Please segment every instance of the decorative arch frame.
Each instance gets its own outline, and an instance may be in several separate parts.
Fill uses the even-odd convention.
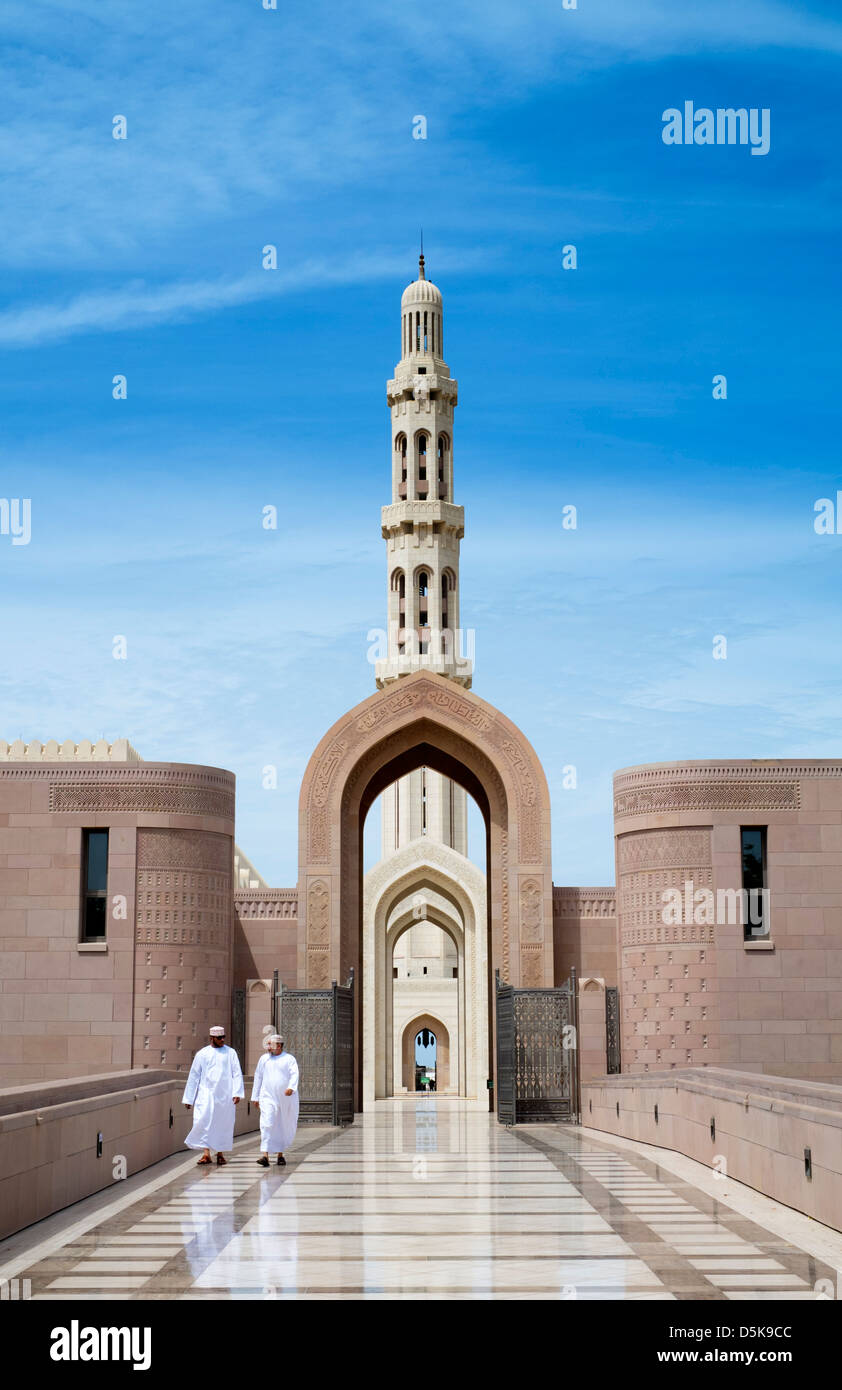
[[[414,1079],[414,1041],[420,1031],[426,1026],[436,1037],[436,1090],[445,1090],[449,1084],[450,1076],[451,1043],[449,1030],[445,1024],[432,1013],[425,1011],[407,1024],[402,1031],[401,1048],[403,1080],[406,1086],[407,1072],[407,1042],[411,1049],[412,1061],[411,1065]]]
[[[413,924],[412,897],[419,892],[427,896],[427,917],[449,935],[456,946],[459,971],[459,1014],[461,1022],[457,1052],[459,1094],[474,1099],[487,1098],[488,1052],[487,892],[485,876],[474,863],[449,846],[421,837],[409,842],[373,867],[365,877],[363,915],[365,946],[363,957],[363,997],[374,1003],[364,1016],[364,1102],[393,1094],[394,1001],[391,976],[394,948],[400,936]]]
[[[471,691],[457,690],[449,680],[429,672],[416,672],[360,703],[334,724],[313,752],[302,782],[299,804],[299,907],[298,978],[300,987],[327,987],[333,979],[346,980],[352,967],[362,977],[362,832],[367,812],[382,789],[419,766],[429,766],[465,787],[482,810],[487,830],[487,905],[489,978],[496,968],[513,986],[552,987],[553,979],[551,835],[549,794],[543,768],[531,744],[511,720]],[[356,1105],[362,1106],[362,991],[356,991]]]

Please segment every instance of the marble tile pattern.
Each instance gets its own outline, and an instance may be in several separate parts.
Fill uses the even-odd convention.
[[[543,1125],[504,1130],[491,1115],[427,1098],[416,1103],[381,1103],[345,1131],[301,1129],[285,1169],[257,1167],[254,1138],[243,1138],[225,1168],[183,1169],[168,1182],[150,1180],[138,1186],[135,1198],[62,1245],[60,1237],[43,1257],[21,1271],[35,1299],[235,1299],[356,1298],[676,1300],[814,1299],[817,1280],[836,1280],[833,1268],[637,1154],[619,1152],[572,1127]]]

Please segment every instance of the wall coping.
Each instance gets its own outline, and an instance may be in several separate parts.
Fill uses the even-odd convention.
[[[759,780],[774,779],[781,774],[818,777],[842,778],[842,760],[834,759],[801,760],[789,759],[727,760],[691,760],[634,765],[617,770],[613,775],[615,787],[631,786],[652,780],[668,780],[672,778],[689,778],[702,781],[710,777]]]
[[[74,1115],[112,1107],[124,1103],[134,1094],[135,1099],[142,1100],[173,1090],[177,1093],[183,1092],[188,1073],[149,1068],[146,1072],[123,1072],[83,1078],[76,1082],[49,1082],[42,1085],[15,1087],[0,1091],[0,1134],[42,1123],[48,1123]],[[41,1101],[37,1099],[37,1092],[47,1093]],[[251,1078],[244,1075],[244,1084],[250,1084]],[[64,1091],[60,1098],[56,1095],[59,1088]],[[88,1083],[101,1083],[99,1088]]]
[[[609,1075],[593,1078],[581,1084],[583,1093],[593,1087],[609,1090],[628,1090],[681,1089],[748,1106],[787,1114],[842,1129],[842,1087],[817,1082],[801,1081],[766,1074],[736,1071],[719,1068],[685,1068],[656,1073]]]
[[[0,1089],[0,1117],[28,1110],[50,1107],[78,1099],[84,1099],[174,1080],[185,1074],[162,1068],[150,1068],[100,1073],[73,1078],[23,1084]]]

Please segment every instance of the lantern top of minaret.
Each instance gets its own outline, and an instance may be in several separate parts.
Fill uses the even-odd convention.
[[[402,309],[418,304],[442,306],[442,296],[438,287],[426,278],[425,265],[425,258],[422,250],[419,259],[419,276],[403,292],[401,303]]]

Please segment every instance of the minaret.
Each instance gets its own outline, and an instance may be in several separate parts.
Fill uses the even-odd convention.
[[[387,548],[388,620],[387,658],[376,663],[376,685],[381,689],[414,672],[428,669],[469,689],[472,678],[472,661],[460,657],[459,552],[464,530],[464,509],[453,502],[453,430],[458,388],[443,357],[443,307],[441,291],[426,277],[423,250],[417,279],[406,288],[401,299],[401,357],[386,388],[391,417],[392,501],[382,508],[382,532]],[[420,768],[386,790],[383,796],[382,848],[384,857],[424,834],[467,855],[466,791],[431,769]]]
[[[401,303],[401,358],[386,389],[391,418],[392,472],[392,501],[382,509],[382,535],[386,541],[388,574],[388,657],[376,663],[376,683],[379,689],[417,670],[431,670],[469,688],[472,680],[472,661],[459,658],[459,544],[464,532],[464,509],[453,502],[453,427],[458,388],[443,357],[443,317],[441,292],[426,278],[423,252],[419,259],[419,277],[404,290]]]

